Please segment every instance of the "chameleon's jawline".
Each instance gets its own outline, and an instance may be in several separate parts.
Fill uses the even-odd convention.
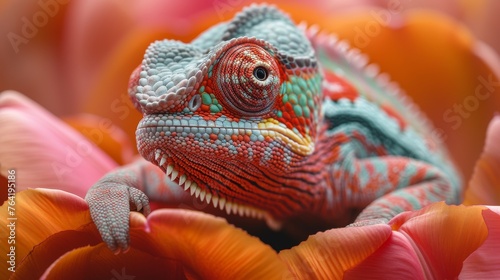
[[[164,170],[166,175],[171,181],[176,183],[186,191],[189,191],[191,196],[193,196],[208,204],[212,204],[214,208],[218,208],[221,210],[225,210],[227,214],[237,214],[243,217],[245,216],[257,219],[264,219],[269,228],[277,231],[281,229],[283,222],[275,218],[268,212],[262,209],[242,204],[229,197],[222,197],[216,194],[213,194],[210,189],[203,189],[195,182],[189,179],[187,175],[183,174],[179,176],[179,172],[175,170],[174,166],[168,163],[168,155],[159,149],[156,149],[155,154],[155,164]]]

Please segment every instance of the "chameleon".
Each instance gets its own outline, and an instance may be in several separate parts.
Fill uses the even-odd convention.
[[[230,20],[211,27],[189,43],[166,39],[153,42],[146,50],[141,65],[134,70],[129,81],[129,95],[135,107],[143,114],[136,131],[137,148],[142,158],[108,173],[91,187],[86,196],[92,218],[107,246],[114,251],[125,251],[129,246],[129,212],[135,210],[147,215],[151,212],[150,200],[180,205],[186,195],[227,212],[264,220],[271,229],[279,230],[283,223],[300,214],[307,213],[326,220],[340,220],[355,208],[357,215],[347,225],[360,226],[387,222],[398,213],[419,209],[438,200],[455,205],[462,201],[463,189],[460,175],[444,145],[434,136],[432,124],[410,99],[357,49],[332,35],[320,32],[318,27],[295,23],[288,15],[274,6],[266,4],[252,5],[244,8]]]

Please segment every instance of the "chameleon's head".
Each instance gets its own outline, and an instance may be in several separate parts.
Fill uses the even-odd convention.
[[[135,98],[136,106],[145,114],[137,129],[138,148],[142,156],[161,167],[172,179],[203,200],[215,201],[232,211],[241,211],[260,215],[265,212],[279,219],[298,211],[318,194],[311,186],[312,182],[303,166],[306,160],[314,151],[318,128],[321,77],[311,45],[304,35],[289,18],[274,8],[267,6],[253,6],[243,10],[232,21],[215,26],[201,35],[190,44],[169,40],[153,42],[147,50],[142,65],[133,73],[130,84],[130,94]]]

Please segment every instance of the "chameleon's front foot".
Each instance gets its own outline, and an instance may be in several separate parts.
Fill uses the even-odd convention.
[[[356,227],[373,225],[380,224],[387,224],[392,218],[404,210],[399,210],[388,208],[381,208],[373,203],[368,206],[360,213],[356,219],[352,224],[348,225],[348,227]]]
[[[387,224],[389,221],[389,219],[382,218],[378,218],[376,219],[359,220],[357,220],[353,223],[346,226],[349,227],[357,227],[373,225],[380,224]]]
[[[146,195],[141,191],[135,188],[119,183],[107,181],[100,181],[90,189],[85,198],[89,206],[91,217],[99,231],[103,240],[111,250],[117,253],[128,250],[129,244],[129,219],[130,205],[135,206],[136,211],[140,211],[147,216],[150,212],[149,200]]]

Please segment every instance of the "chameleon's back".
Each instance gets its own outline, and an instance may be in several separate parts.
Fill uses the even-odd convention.
[[[356,102],[361,103],[354,118],[359,121],[363,120],[383,126],[377,128],[380,140],[376,145],[385,146],[390,154],[403,155],[425,161],[437,166],[445,172],[454,185],[461,186],[462,182],[461,176],[450,156],[445,145],[434,127],[425,114],[420,111],[418,107],[394,82],[390,81],[388,74],[380,73],[376,64],[369,64],[368,58],[357,49],[350,47],[348,41],[340,40],[333,35],[317,34],[317,28],[305,29],[306,34],[311,41],[324,74],[324,95],[328,97],[323,108],[330,129],[340,125],[334,118],[343,118],[349,116],[353,106],[358,108],[358,105],[351,106],[346,103],[358,104]],[[360,100],[376,105],[377,108],[364,106]]]

